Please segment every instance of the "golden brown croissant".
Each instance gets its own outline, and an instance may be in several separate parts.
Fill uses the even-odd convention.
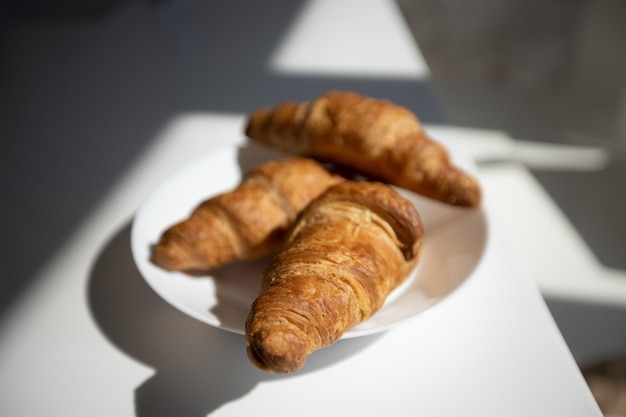
[[[302,209],[329,186],[339,181],[339,177],[333,176],[314,160],[297,157],[268,162],[253,169],[235,189],[209,199],[196,208],[188,218],[166,230],[153,248],[152,261],[163,269],[187,271],[212,269],[238,259],[248,260],[261,258],[277,251],[285,240],[287,230]]]
[[[245,134],[252,140],[288,151],[321,159],[353,169],[367,176],[396,185],[437,200],[460,206],[476,206],[480,204],[481,190],[476,180],[453,164],[446,149],[426,135],[418,118],[407,109],[387,101],[364,97],[354,93],[337,91],[324,94],[310,103],[285,102],[273,108],[260,109],[250,114]]]
[[[380,309],[390,292],[404,280],[418,261],[423,239],[423,226],[419,215],[411,203],[385,183],[345,181],[331,187],[303,211],[294,225],[285,248],[277,254],[263,274],[260,294],[253,304],[246,323],[247,353],[252,363],[262,370],[277,373],[291,373],[301,368],[310,353],[334,343],[350,328],[366,319]]]

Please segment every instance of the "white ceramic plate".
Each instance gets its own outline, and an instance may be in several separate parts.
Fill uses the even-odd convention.
[[[236,262],[202,276],[191,276],[178,272],[168,272],[149,262],[150,247],[157,242],[162,232],[171,225],[187,217],[193,208],[210,196],[232,189],[240,182],[242,175],[254,166],[270,159],[280,158],[286,156],[254,145],[229,147],[207,154],[176,172],[157,187],[144,202],[136,214],[132,228],[131,242],[134,260],[146,281],[165,301],[186,314],[212,326],[243,334],[245,321],[251,304],[258,294],[261,270],[267,263],[267,259],[250,262]],[[471,277],[482,256],[487,240],[486,218],[482,209],[463,209],[436,202],[404,190],[400,190],[416,207],[422,217],[426,232],[425,245],[419,265],[406,282],[393,292],[381,310],[372,317],[346,333],[345,338],[375,333],[417,316],[450,295]],[[472,171],[472,163],[448,145],[458,164]]]

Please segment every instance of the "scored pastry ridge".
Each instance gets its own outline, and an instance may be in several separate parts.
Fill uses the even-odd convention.
[[[376,99],[345,91],[331,91],[309,102],[283,102],[273,107],[260,109],[250,113],[244,133],[252,140],[269,146],[298,154],[320,159],[350,168],[373,179],[399,186],[433,199],[457,206],[477,207],[481,200],[481,189],[476,179],[455,165],[446,148],[428,136],[418,118],[410,110],[386,100]]]
[[[404,281],[418,261],[424,234],[421,218],[411,203],[388,185],[377,182],[344,181],[329,188],[303,210],[296,221],[285,246],[272,260],[263,273],[260,293],[252,306],[246,322],[246,334],[248,357],[258,368],[279,374],[295,372],[302,367],[308,355],[337,341],[352,327],[368,318],[381,308],[391,291]]]
[[[264,163],[251,170],[234,189],[205,200],[185,219],[169,227],[152,249],[151,260],[157,265],[170,271],[204,271],[216,268],[232,261],[258,259],[276,252],[283,244],[287,231],[298,213],[329,186],[343,179],[331,174],[321,165],[311,158],[293,157]]]

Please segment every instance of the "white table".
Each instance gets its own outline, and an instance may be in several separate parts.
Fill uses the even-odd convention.
[[[279,416],[360,415],[572,416],[601,415],[536,286],[506,238],[499,217],[493,215],[494,199],[486,192],[485,207],[490,221],[489,242],[484,258],[471,280],[449,299],[410,322],[382,334],[343,341],[312,356],[302,372],[292,376],[270,376],[250,366],[242,347],[243,337],[206,326],[173,309],[150,290],[136,270],[130,252],[129,232],[133,214],[144,198],[166,175],[200,155],[229,143],[241,141],[243,114],[196,112],[166,119],[149,148],[135,161],[43,267],[32,278],[29,287],[2,318],[0,325],[0,415],[13,416],[131,416],[201,415],[240,416],[252,412]],[[364,13],[375,11],[368,19],[381,19],[380,33],[388,42],[412,46],[406,31],[394,32],[403,25],[392,2],[374,1],[357,2]],[[412,65],[401,58],[397,67],[414,79],[426,76],[417,54]],[[315,2],[301,10],[309,12],[295,21],[330,13],[331,2]],[[377,68],[388,77],[394,69]],[[308,20],[310,31],[318,26]],[[275,62],[290,62],[284,56]]]

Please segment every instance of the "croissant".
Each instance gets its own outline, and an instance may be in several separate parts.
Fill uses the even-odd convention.
[[[246,321],[246,348],[249,359],[259,369],[274,373],[293,373],[302,367],[308,355],[337,341],[351,327],[365,320],[381,308],[389,293],[403,281],[418,261],[424,236],[421,218],[411,203],[388,185],[378,182],[358,182],[347,180],[331,187],[305,209],[294,224],[285,248],[275,256],[263,273],[260,294],[253,303]]]
[[[273,108],[263,108],[250,113],[246,128],[246,135],[252,140],[291,152],[317,158],[353,169],[369,177],[405,188],[433,199],[460,206],[479,206],[481,198],[481,190],[477,180],[453,164],[447,149],[427,136],[418,118],[409,110],[385,100],[378,100],[349,92],[335,91],[321,96],[309,103],[284,102]]]
[[[235,189],[206,200],[195,209],[188,218],[166,230],[152,250],[152,262],[166,270],[175,271],[188,271],[213,269],[235,260],[258,259],[276,252],[284,242],[288,228],[302,209],[329,186],[339,181],[339,177],[332,175],[313,159],[296,157],[273,161],[261,165],[249,172]]]

